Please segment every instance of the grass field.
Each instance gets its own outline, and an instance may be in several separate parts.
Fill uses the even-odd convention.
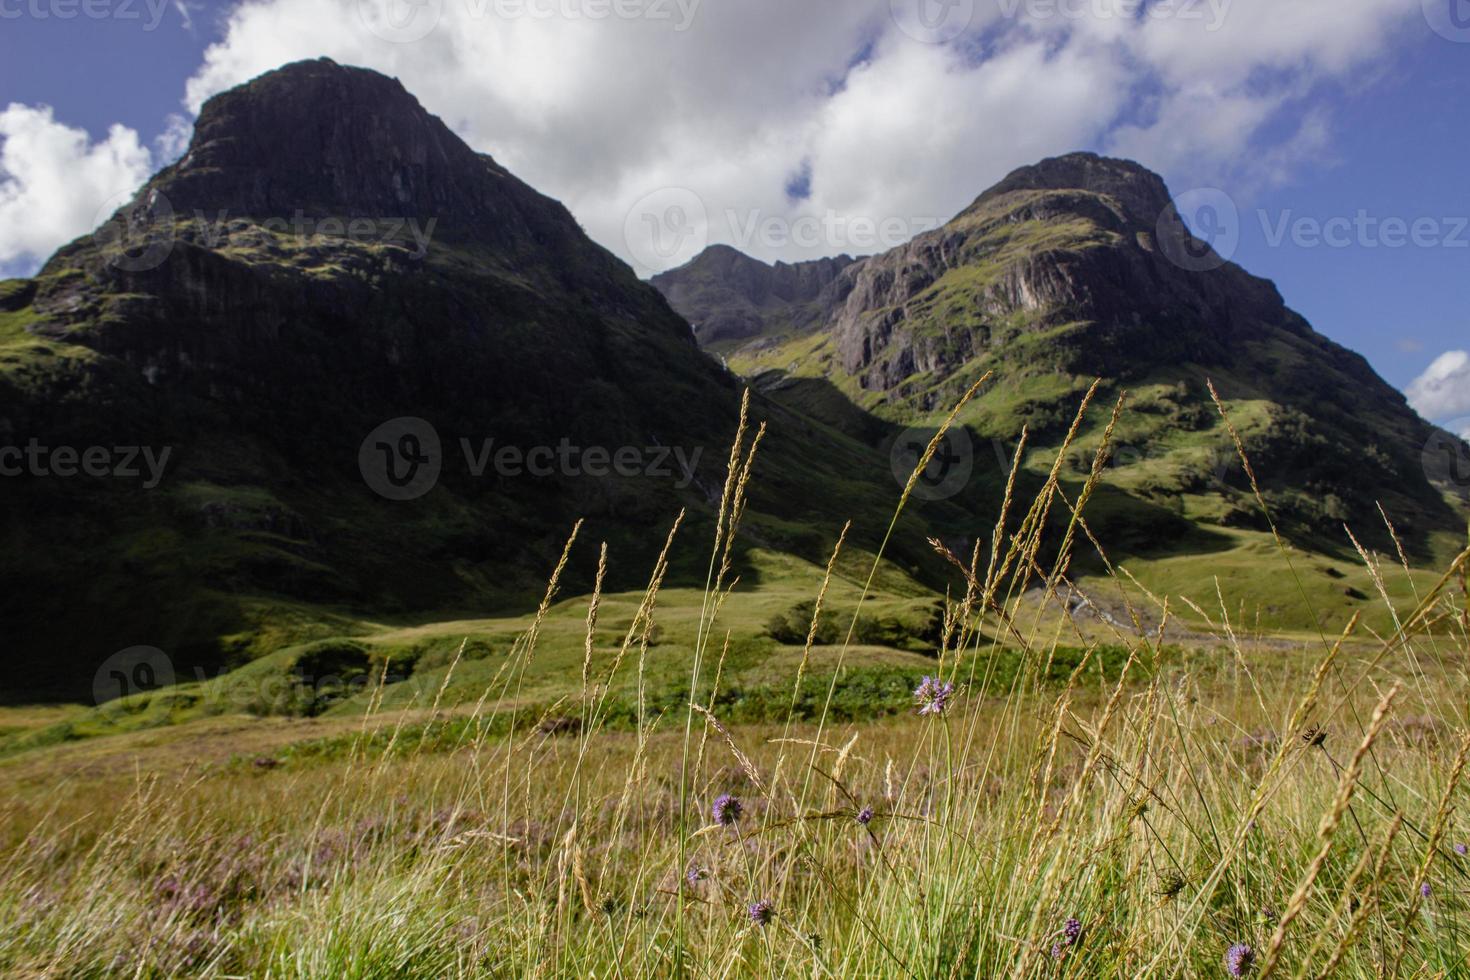
[[[1048,568],[1038,560],[1048,511],[1085,513],[1094,483],[1068,501],[1050,481],[1034,500],[1009,500],[986,544],[954,560],[955,586],[942,605],[879,555],[841,549],[827,568],[758,552],[759,588],[745,588],[729,574],[730,541],[739,533],[753,434],[736,445],[715,542],[682,540],[672,514],[668,548],[710,549],[706,589],[662,589],[662,560],[642,592],[559,597],[557,568],[540,609],[524,617],[414,625],[365,623],[348,636],[281,651],[236,672],[92,707],[6,709],[0,723],[0,975],[17,976],[523,977],[1459,976],[1470,973],[1470,824],[1464,817],[1470,615],[1464,551],[1435,571],[1410,570],[1388,555],[1328,568],[1262,533],[1241,532],[1230,552],[1110,567],[1075,519]],[[1322,629],[1270,629],[1270,608],[1306,607]],[[1110,573],[1069,580],[1069,558],[1087,550]],[[1337,606],[1347,588],[1382,599],[1371,615]]]

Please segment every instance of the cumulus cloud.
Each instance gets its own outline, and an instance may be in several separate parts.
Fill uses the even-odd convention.
[[[706,242],[724,241],[767,259],[878,251],[889,243],[873,227],[918,229],[951,216],[1007,171],[1048,154],[1089,147],[1133,156],[1187,187],[1231,169],[1256,171],[1249,179],[1278,182],[1330,141],[1330,121],[1310,100],[1323,82],[1356,80],[1364,64],[1387,49],[1395,32],[1418,15],[1397,0],[1358,0],[1354,4],[1282,3],[1277,0],[1158,0],[1142,10],[1134,0],[1055,4],[1034,0],[962,0],[945,8],[968,19],[924,40],[892,13],[910,0],[426,0],[410,41],[384,39],[386,16],[416,9],[400,0],[254,0],[235,9],[188,87],[187,104],[195,112],[208,96],[286,62],[321,55],[394,74],[450,126],[533,184],[565,201],[594,237],[647,272],[676,263]],[[679,248],[651,250],[639,231],[675,236]],[[593,16],[611,9],[643,11],[644,17]]]
[[[680,262],[706,243],[727,242],[768,260],[879,251],[951,216],[1009,170],[1048,155],[1086,147],[1136,157],[1182,188],[1208,183],[1237,187],[1284,180],[1331,144],[1331,119],[1314,98],[1324,84],[1356,83],[1419,12],[1398,0],[1296,0],[972,0],[627,0],[248,0],[231,9],[186,89],[184,104],[191,117],[209,96],[292,60],[323,56],[393,74],[475,148],[491,153],[525,180],[565,202],[593,236],[647,274]],[[160,160],[178,154],[182,129],[173,124],[158,142]],[[920,3],[953,19],[939,25],[898,13]]]
[[[1330,135],[1329,121],[1309,100],[1324,80],[1358,84],[1361,68],[1407,30],[1417,27],[1411,10],[1397,0],[1362,0],[1340,5],[1274,0],[1204,0],[1173,4],[1178,16],[1147,16],[1117,38],[1158,92],[1144,104],[1140,122],[1121,126],[1104,142],[1108,151],[1139,157],[1158,169],[1202,182],[1230,182],[1244,188],[1285,183],[1322,152]],[[1306,105],[1296,116],[1289,110]]]
[[[1411,404],[1426,419],[1442,421],[1457,416],[1470,416],[1470,351],[1454,350],[1441,355],[1417,378],[1405,389]]]
[[[0,268],[16,273],[28,272],[60,245],[97,227],[111,211],[125,202],[149,175],[151,157],[134,130],[115,124],[103,140],[93,141],[85,131],[57,121],[50,106],[29,106],[13,103],[0,113]]]

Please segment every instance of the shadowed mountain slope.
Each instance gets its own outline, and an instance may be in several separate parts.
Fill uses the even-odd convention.
[[[701,542],[674,555],[673,581],[698,580],[739,409],[740,384],[698,348],[687,323],[623,263],[587,238],[569,212],[463,142],[390,77],[321,60],[292,64],[208,100],[188,150],[97,230],[58,251],[35,278],[0,284],[0,446],[38,447],[17,478],[2,480],[5,563],[0,578],[6,669],[0,697],[85,695],[97,665],[112,652],[141,644],[166,649],[184,670],[229,667],[290,640],[337,634],[364,615],[383,621],[446,610],[512,608],[535,602],[576,518],[589,518],[566,587],[588,588],[600,540],[613,546],[615,586],[642,584],[679,509],[690,508],[686,534]],[[775,476],[757,486],[750,525],[769,542],[818,558],[841,523],[822,497],[834,483],[854,510],[885,520],[896,492],[882,456],[843,436],[789,425],[765,449]],[[97,476],[75,459],[96,448]]]

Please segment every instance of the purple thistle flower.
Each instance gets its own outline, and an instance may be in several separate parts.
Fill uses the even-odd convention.
[[[1431,885],[1427,880],[1421,884],[1419,891],[1422,897],[1426,899],[1430,898],[1432,894],[1432,889]]]
[[[1454,844],[1454,852],[1459,856],[1464,857],[1470,854],[1470,847],[1463,843]]]
[[[1229,948],[1225,957],[1224,964],[1227,971],[1232,977],[1243,977],[1248,975],[1254,966],[1255,958],[1255,953],[1252,947],[1245,943],[1236,943]]]
[[[1074,945],[1080,937],[1082,930],[1082,923],[1076,917],[1071,917],[1066,922],[1064,926],[1063,933],[1064,940],[1067,945]]]
[[[714,802],[712,808],[712,816],[716,824],[723,826],[731,826],[742,816],[743,808],[739,799],[731,794],[722,794]]]
[[[920,715],[940,715],[947,709],[949,698],[954,694],[954,685],[930,676],[925,676],[914,692],[914,698]]]
[[[771,922],[775,915],[774,908],[770,901],[763,899],[749,905],[748,914],[751,921],[755,926],[763,928]]]
[[[856,814],[856,819],[861,825],[866,826],[873,820],[875,813],[871,806],[865,806]]]

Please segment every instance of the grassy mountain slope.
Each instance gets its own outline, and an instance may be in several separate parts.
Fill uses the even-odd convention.
[[[1466,487],[1441,472],[1427,449],[1439,435],[1357,355],[1331,342],[1285,306],[1274,286],[1221,259],[1171,218],[1169,194],[1160,178],[1129,162],[1076,153],[1015,172],[946,225],[899,248],[848,266],[826,295],[828,306],[806,329],[776,329],[726,352],[730,366],[779,400],[871,441],[874,418],[898,425],[932,424],[973,380],[990,370],[996,379],[965,413],[980,481],[995,483],[1025,429],[1033,451],[1027,469],[1045,473],[1084,392],[1095,378],[1103,378],[1102,405],[1086,426],[1068,476],[1081,482],[1113,398],[1129,391],[1109,473],[1114,536],[1104,539],[1123,554],[1199,553],[1234,548],[1234,530],[1265,531],[1265,521],[1207,385],[1214,381],[1246,446],[1274,516],[1290,539],[1310,551],[1337,556],[1346,545],[1344,522],[1374,547],[1393,547],[1377,508],[1383,507],[1412,551],[1423,556],[1441,554],[1464,535]],[[655,281],[678,304],[681,269]]]

